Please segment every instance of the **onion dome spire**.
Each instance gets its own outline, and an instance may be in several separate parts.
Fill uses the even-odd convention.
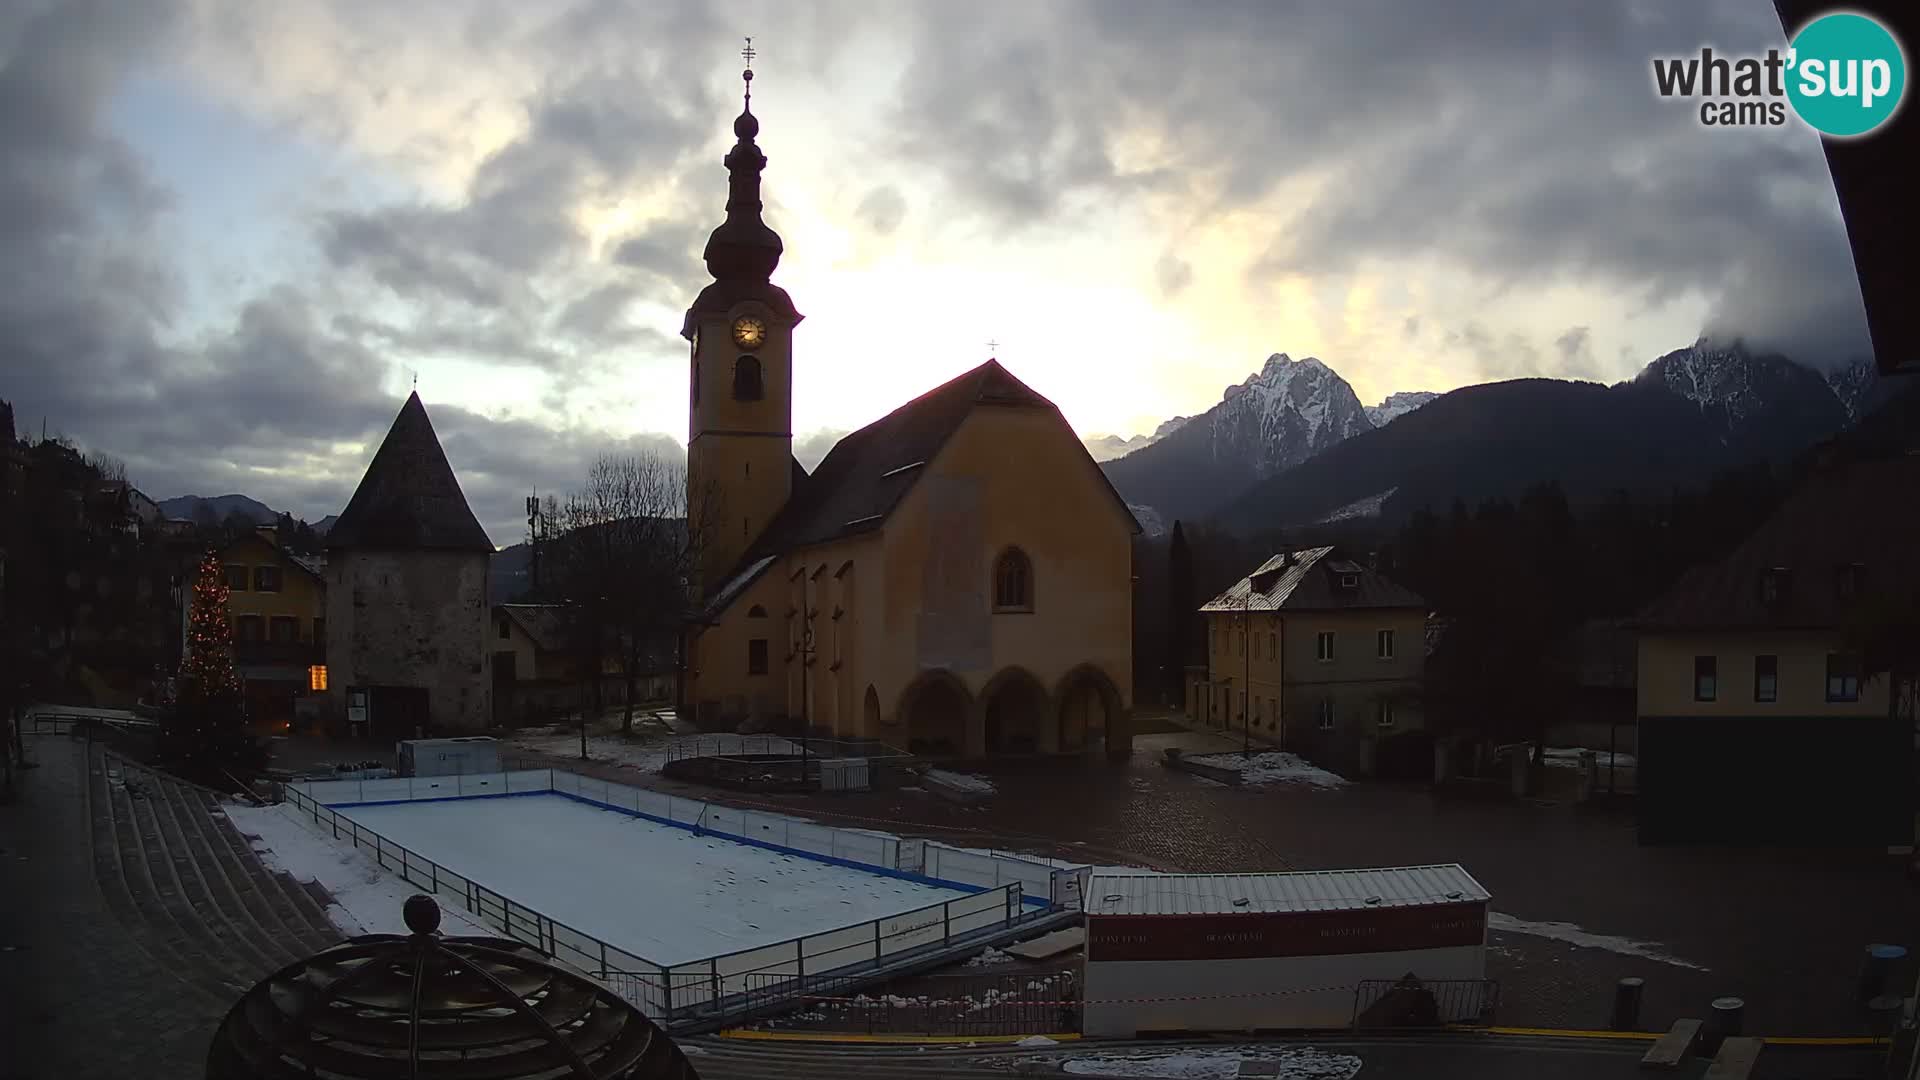
[[[768,281],[783,252],[783,241],[761,218],[760,180],[768,159],[754,142],[759,130],[759,121],[751,112],[752,61],[756,54],[748,37],[741,54],[747,65],[742,73],[744,88],[743,110],[732,126],[738,141],[722,161],[730,173],[726,220],[712,232],[703,254],[708,269],[716,280]]]

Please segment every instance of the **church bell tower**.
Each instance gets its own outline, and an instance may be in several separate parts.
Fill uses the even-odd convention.
[[[725,220],[711,233],[703,256],[712,279],[686,312],[682,334],[691,342],[688,471],[688,521],[699,537],[698,592],[710,596],[792,494],[792,330],[803,319],[784,290],[769,281],[783,251],[782,239],[761,219],[760,183],[767,160],[754,141],[760,124],[751,112],[752,48],[749,38],[744,57],[745,104],[733,127],[737,140],[723,162],[730,176]]]

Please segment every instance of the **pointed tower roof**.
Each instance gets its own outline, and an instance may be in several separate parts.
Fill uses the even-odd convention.
[[[742,72],[745,89],[743,111],[732,124],[737,142],[722,161],[729,173],[729,193],[724,221],[711,232],[704,253],[704,262],[714,279],[688,308],[682,334],[691,341],[698,315],[729,309],[741,300],[756,300],[796,323],[801,318],[785,291],[769,282],[783,252],[782,238],[762,219],[761,176],[768,160],[755,141],[760,120],[751,113],[752,50],[750,37],[743,55],[750,66]]]
[[[493,545],[469,508],[417,392],[410,395],[373,458],[351,500],[327,534],[327,548],[421,549],[493,552]]]

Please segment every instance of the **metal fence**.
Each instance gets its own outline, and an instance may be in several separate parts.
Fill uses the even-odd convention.
[[[874,740],[845,740],[833,738],[715,733],[707,735],[683,736],[676,739],[666,748],[668,761],[690,758],[755,755],[772,756],[793,756],[802,755],[819,758],[905,759],[912,756],[905,751]]]
[[[894,837],[829,828],[782,816],[736,810],[555,770],[525,770],[512,773],[293,783],[282,786],[287,798],[318,827],[373,853],[376,863],[430,893],[451,899],[481,924],[532,945],[598,979],[653,1018],[667,1022],[711,1020],[803,994],[822,977],[853,978],[995,937],[1016,925],[1053,916],[1060,910],[1043,891],[1037,903],[1026,899],[1024,878],[1036,878],[1044,889],[1055,889],[1052,877],[1070,872],[1002,857],[955,852],[974,861],[949,860],[948,871],[969,876],[947,879],[978,892],[907,912],[684,963],[664,965],[626,951],[502,895],[353,821],[326,804],[412,801],[553,791],[730,839],[824,857],[874,871],[897,870],[902,841]],[[906,841],[911,852],[922,842]]]
[[[1410,976],[1399,980],[1387,979],[1363,980],[1356,986],[1353,1019],[1353,1028],[1365,1030],[1396,1028],[1426,1028],[1457,1024],[1484,1025],[1493,1023],[1499,1000],[1497,981],[1481,979],[1421,980]]]

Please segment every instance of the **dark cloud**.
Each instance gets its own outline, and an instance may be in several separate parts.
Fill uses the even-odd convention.
[[[1155,264],[1155,276],[1158,289],[1163,298],[1171,298],[1177,296],[1189,286],[1193,278],[1193,271],[1190,263],[1170,253],[1163,253]]]
[[[894,185],[881,185],[872,189],[864,196],[854,212],[855,217],[877,236],[890,236],[904,221],[908,208],[906,199]]]
[[[1692,291],[1713,301],[1716,322],[1760,338],[1797,338],[1801,352],[1851,351],[1865,342],[1858,293],[1816,136],[1804,130],[1709,132],[1688,104],[1661,100],[1651,91],[1650,58],[1714,45],[1724,51],[1765,48],[1784,37],[1766,0],[1671,4],[1522,3],[1502,0],[1424,6],[1377,0],[1302,6],[1243,0],[1196,8],[1134,0],[1019,6],[937,8],[924,22],[894,131],[902,152],[935,170],[976,211],[1013,224],[1058,223],[1075,206],[1101,207],[1132,190],[1181,197],[1204,191],[1216,202],[1196,208],[1198,218],[1259,203],[1289,179],[1309,180],[1312,193],[1251,269],[1256,274],[1333,274],[1437,254],[1492,284],[1592,283],[1653,301]],[[1142,133],[1163,146],[1180,170],[1127,170],[1112,148]]]
[[[641,231],[624,237],[613,249],[612,258],[617,265],[639,273],[641,281],[678,299],[691,299],[691,295],[706,278],[701,256],[706,231],[695,221],[660,221],[652,223]]]
[[[1558,365],[1557,370],[1563,377],[1593,381],[1601,377],[1592,353],[1590,328],[1586,326],[1574,326],[1562,333],[1553,343]]]

